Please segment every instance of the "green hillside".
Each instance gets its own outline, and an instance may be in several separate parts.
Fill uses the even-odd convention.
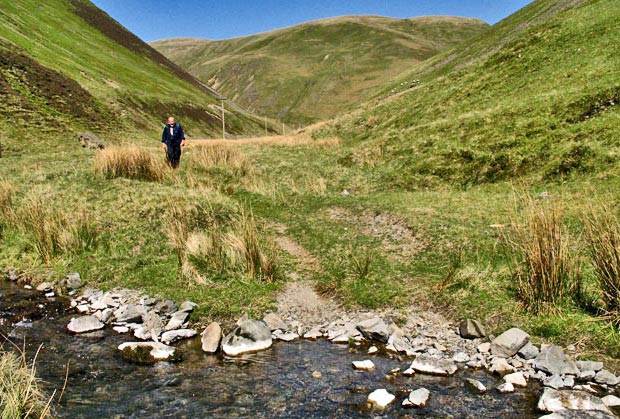
[[[423,17],[408,19],[398,19],[370,16],[355,16],[321,20],[252,36],[221,41],[212,41],[196,39],[174,39],[152,42],[153,46],[181,67],[211,86],[221,91],[251,111],[295,125],[323,120],[368,100],[373,89],[424,60],[461,43],[488,30],[488,25],[479,20],[453,17]]]
[[[558,179],[584,173],[605,176],[618,171],[620,113],[617,105],[620,98],[620,83],[618,79],[620,60],[616,46],[620,39],[615,23],[620,16],[620,3],[608,0],[584,1],[538,0],[493,27],[489,33],[470,44],[429,60],[383,89],[388,97],[352,115],[339,118],[322,135],[340,135],[352,149],[340,159],[342,164],[368,166],[378,179],[380,187],[418,189],[437,186],[446,183],[462,186],[534,176],[538,179]],[[388,92],[401,90],[401,80],[421,79],[419,85],[390,97]]]
[[[19,0],[3,3],[0,14],[0,91],[3,99],[0,103],[0,120],[6,128],[1,135],[5,148],[21,148],[21,142],[15,140],[24,136],[41,139],[39,134],[89,129],[102,133],[108,138],[127,139],[137,134],[152,136],[157,134],[166,115],[173,114],[183,121],[193,136],[219,135],[221,128],[219,104],[214,94],[86,0],[52,0],[43,2],[32,0]],[[235,135],[264,131],[252,116],[236,111],[228,119],[229,133]]]

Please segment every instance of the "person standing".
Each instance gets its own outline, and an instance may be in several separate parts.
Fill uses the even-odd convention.
[[[170,166],[174,169],[178,168],[180,162],[181,152],[181,148],[185,146],[185,135],[183,129],[180,124],[176,122],[174,117],[169,117],[162,133],[162,147],[166,152],[167,160]]]

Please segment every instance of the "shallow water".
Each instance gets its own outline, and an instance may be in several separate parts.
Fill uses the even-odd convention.
[[[460,371],[455,377],[445,378],[420,375],[412,377],[386,377],[389,370],[398,367],[405,369],[411,363],[386,354],[367,356],[364,347],[352,348],[323,341],[311,342],[275,343],[271,349],[242,360],[233,360],[205,355],[201,352],[199,339],[182,342],[176,346],[182,349],[184,360],[178,363],[161,362],[151,366],[139,366],[126,362],[118,354],[115,347],[130,339],[106,330],[79,336],[70,335],[65,328],[73,312],[65,309],[65,301],[50,301],[40,298],[37,293],[18,290],[0,281],[0,317],[4,319],[0,330],[17,342],[27,341],[28,354],[34,354],[39,345],[44,344],[37,358],[37,372],[49,389],[61,389],[64,382],[67,362],[69,362],[69,377],[62,401],[55,409],[59,418],[344,418],[394,417],[399,418],[538,418],[535,406],[540,391],[538,387],[518,391],[510,395],[502,395],[491,389],[485,396],[472,393],[463,383],[464,377],[475,377],[489,388],[494,388],[498,380],[480,371]],[[425,386],[432,394],[426,409],[404,410],[400,405],[410,391]],[[398,397],[385,411],[369,409],[366,403],[368,394],[378,388],[385,388]],[[351,366],[351,361],[371,358],[378,368],[371,372],[357,372]],[[321,378],[312,378],[313,371],[321,372]]]

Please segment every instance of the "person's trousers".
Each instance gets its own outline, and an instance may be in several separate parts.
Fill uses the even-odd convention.
[[[181,152],[181,146],[179,145],[177,146],[167,145],[167,150],[166,152],[169,165],[173,168],[178,168],[180,162]]]

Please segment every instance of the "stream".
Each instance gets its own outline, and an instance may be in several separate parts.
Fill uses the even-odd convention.
[[[123,360],[116,349],[120,343],[131,341],[133,337],[119,335],[108,329],[78,336],[69,334],[65,327],[74,313],[68,306],[68,301],[61,298],[46,299],[39,292],[20,289],[12,283],[0,281],[0,332],[21,347],[26,342],[26,352],[31,358],[42,344],[36,363],[37,375],[43,380],[46,391],[61,390],[65,380],[67,361],[69,365],[68,380],[61,402],[55,406],[55,416],[61,418],[372,418],[378,417],[405,418],[539,418],[535,408],[541,389],[535,384],[505,396],[493,389],[500,381],[482,371],[460,370],[455,376],[448,378],[420,375],[409,377],[387,374],[394,368],[406,369],[411,362],[381,351],[377,355],[367,356],[367,346],[354,347],[333,344],[323,340],[316,341],[276,342],[271,349],[242,359],[226,359],[221,356],[210,356],[202,353],[199,338],[183,341],[175,345],[183,353],[183,361],[176,363],[160,362],[151,366],[136,365]],[[368,393],[382,387],[397,396],[395,402],[384,410],[372,409],[366,404]],[[410,391],[421,387],[429,389],[431,396],[427,407],[419,409],[404,409],[400,405]],[[350,364],[353,360],[372,359],[377,368],[370,372],[355,371]],[[464,379],[470,377],[480,380],[489,390],[486,394],[478,395],[465,385]],[[4,341],[4,350],[11,346]]]

